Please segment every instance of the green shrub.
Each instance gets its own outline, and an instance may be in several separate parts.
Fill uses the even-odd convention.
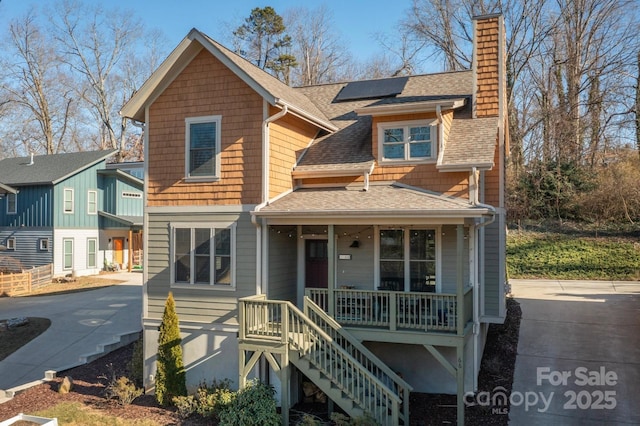
[[[172,294],[170,291],[166,300],[161,324],[159,330],[157,362],[155,390],[156,399],[160,405],[168,405],[175,396],[187,396],[186,383],[186,377],[184,368],[178,317],[175,308],[175,302]]]
[[[186,419],[196,413],[197,409],[198,403],[194,395],[189,395],[187,396],[182,396],[174,397],[172,401],[173,405],[177,408],[177,413],[182,419]]]
[[[142,389],[136,387],[135,383],[124,376],[117,378],[115,371],[112,364],[108,365],[111,377],[101,376],[103,378],[107,378],[108,382],[104,392],[106,398],[116,400],[120,405],[125,406],[130,404],[143,393]]]
[[[220,425],[223,426],[263,426],[277,426],[281,424],[281,417],[277,412],[276,401],[274,397],[275,391],[272,387],[255,380],[249,382],[245,388],[236,393],[232,401],[221,410],[219,414]]]
[[[131,360],[128,362],[127,367],[128,372],[131,379],[137,386],[142,387],[143,385],[143,366],[144,362],[143,353],[143,342],[141,337],[134,344],[132,356]]]
[[[194,414],[198,414],[204,417],[210,417],[216,415],[227,405],[231,402],[234,397],[234,393],[231,389],[231,384],[230,380],[226,379],[219,382],[214,380],[210,386],[205,383],[201,383],[198,387],[194,395],[174,397],[172,402],[178,409],[178,413],[182,418],[186,418]]]

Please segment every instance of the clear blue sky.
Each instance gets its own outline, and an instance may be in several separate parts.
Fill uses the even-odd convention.
[[[254,7],[272,6],[280,14],[290,8],[304,6],[312,10],[324,4],[332,11],[335,28],[340,34],[356,59],[365,60],[381,50],[374,38],[375,33],[392,33],[398,22],[405,15],[413,0],[273,0],[269,1],[247,0],[106,0],[102,2],[106,8],[116,7],[125,10],[131,10],[140,17],[148,29],[155,28],[161,29],[167,37],[169,49],[175,47],[191,28],[195,27],[212,37],[226,43],[224,38],[230,31],[229,25],[239,25]],[[10,20],[23,15],[31,5],[37,4],[56,3],[52,0],[0,0],[0,26],[4,31]],[[85,0],[91,2],[96,0]]]

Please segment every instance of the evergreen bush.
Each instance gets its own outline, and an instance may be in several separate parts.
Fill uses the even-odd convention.
[[[277,411],[276,401],[274,397],[275,391],[272,386],[267,385],[256,380],[248,382],[246,387],[238,392],[228,405],[222,408],[219,414],[220,426],[279,426],[281,423],[281,418]]]
[[[172,294],[170,291],[166,300],[161,324],[159,328],[158,349],[156,371],[155,391],[156,399],[160,405],[169,405],[172,401],[174,397],[187,395],[186,382],[186,377],[184,368],[178,317],[175,308],[175,302]]]

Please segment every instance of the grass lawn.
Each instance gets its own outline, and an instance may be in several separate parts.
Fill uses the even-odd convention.
[[[640,280],[640,243],[637,238],[609,236],[605,238],[568,233],[519,231],[510,230],[507,240],[507,265],[510,278],[580,279],[599,280]]]
[[[107,415],[103,412],[97,411],[77,402],[65,402],[48,409],[39,412],[34,415],[49,418],[57,418],[60,425],[75,426],[159,426],[156,422],[149,420],[141,420],[123,419],[115,416]]]

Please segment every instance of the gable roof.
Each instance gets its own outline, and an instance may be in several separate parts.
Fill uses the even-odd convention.
[[[194,28],[189,33],[152,75],[122,108],[120,113],[124,116],[142,122],[144,121],[144,108],[154,101],[159,95],[202,49],[206,49],[266,100],[271,105],[282,107],[287,106],[291,113],[311,122],[324,129],[331,131],[335,130],[335,126],[329,121],[313,102],[300,93],[271,75]]]
[[[93,151],[33,156],[33,164],[30,164],[31,157],[19,157],[0,160],[0,181],[8,185],[15,186],[46,184],[55,184],[93,165],[110,157],[118,151],[116,150],[104,150],[100,151]]]
[[[368,88],[377,82],[386,87],[393,86],[394,90],[386,96],[384,90],[376,92],[376,96],[339,96],[349,86],[349,82],[292,88],[196,29],[193,29],[126,104],[121,111],[121,115],[144,122],[145,107],[150,105],[199,52],[206,49],[266,100],[269,104],[282,108],[287,108],[288,112],[310,122],[324,130],[302,154],[292,172],[294,178],[344,176],[356,176],[372,171],[375,163],[372,151],[372,116],[405,114],[441,110],[470,110],[475,77],[471,70],[368,80]],[[498,122],[494,119],[475,119],[465,113],[456,113],[444,148],[439,154],[437,168],[442,171],[466,170],[474,167],[486,169],[492,168]]]

